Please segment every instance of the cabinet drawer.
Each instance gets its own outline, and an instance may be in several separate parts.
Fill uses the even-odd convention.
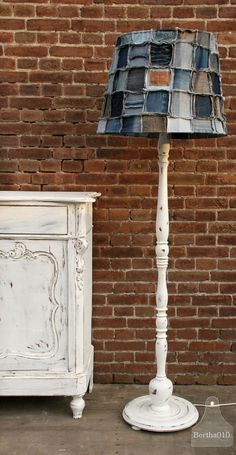
[[[0,205],[0,234],[67,234],[68,229],[67,216],[67,206],[44,206],[18,205],[12,206]]]

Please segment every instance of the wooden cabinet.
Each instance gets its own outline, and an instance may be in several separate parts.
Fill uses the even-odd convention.
[[[99,193],[33,192],[0,192],[0,395],[73,395],[71,406],[75,418],[81,417],[84,406],[83,396],[88,388],[92,389],[93,367],[93,347],[91,343],[92,287],[92,207]]]

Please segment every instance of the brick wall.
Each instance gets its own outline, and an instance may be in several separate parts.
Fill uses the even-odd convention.
[[[130,30],[157,28],[186,27],[218,32],[229,137],[217,139],[177,141],[172,145],[169,170],[170,224],[169,314],[170,318],[168,369],[169,376],[177,383],[205,383],[236,384],[235,362],[236,356],[235,326],[236,302],[236,153],[234,136],[236,101],[235,71],[236,67],[236,33],[235,24],[236,0],[127,0],[126,4],[117,0],[27,0],[3,0],[0,5],[0,106],[0,190],[33,190],[98,191],[102,193],[94,212],[94,310],[93,327],[96,367],[96,380],[102,382],[146,382],[154,375],[155,297],[156,275],[154,257],[154,237],[157,184],[156,140],[130,138],[98,137],[95,132],[114,41],[117,35]]]

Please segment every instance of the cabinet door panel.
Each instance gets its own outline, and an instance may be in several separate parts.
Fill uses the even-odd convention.
[[[24,240],[20,241],[6,240],[0,240],[0,370],[10,370],[67,371],[67,353],[68,349],[67,340],[67,263],[67,243],[50,240]]]

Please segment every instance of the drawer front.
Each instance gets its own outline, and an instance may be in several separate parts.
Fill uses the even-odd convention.
[[[67,215],[67,206],[35,206],[27,205],[29,206],[20,205],[10,206],[0,205],[0,234],[67,234],[68,230]]]

